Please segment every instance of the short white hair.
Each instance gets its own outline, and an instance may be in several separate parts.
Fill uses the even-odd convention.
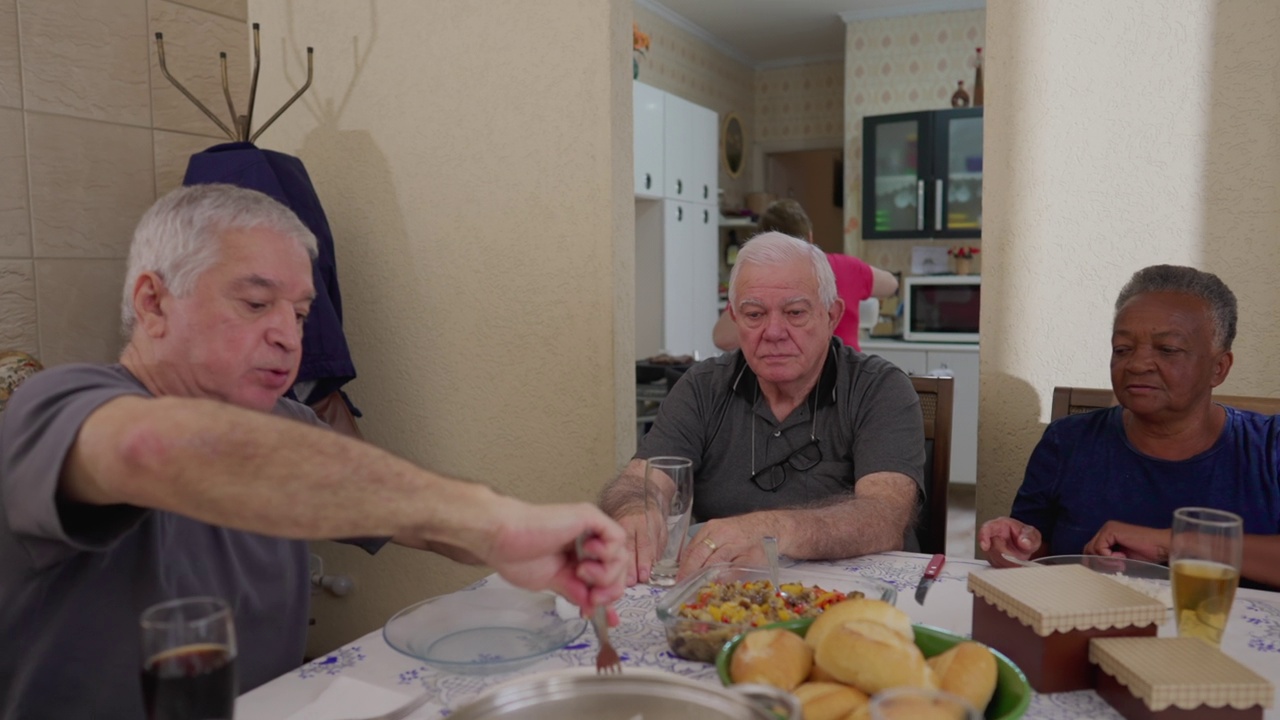
[[[290,209],[264,193],[228,184],[191,185],[177,189],[158,199],[144,215],[136,228],[130,249],[124,285],[121,312],[124,334],[131,335],[136,318],[133,305],[133,293],[138,277],[146,272],[155,272],[175,296],[184,297],[192,292],[200,275],[218,261],[222,240],[229,232],[264,228],[295,239],[313,260],[318,254],[316,237]]]
[[[804,240],[778,232],[767,232],[753,237],[740,249],[729,279],[729,301],[736,311],[737,291],[737,278],[743,265],[755,265],[765,267],[777,267],[800,260],[809,260],[817,282],[819,300],[825,309],[830,309],[838,298],[835,277],[825,254],[819,247]]]

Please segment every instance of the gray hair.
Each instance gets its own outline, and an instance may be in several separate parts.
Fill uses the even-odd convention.
[[[199,276],[218,261],[222,239],[228,232],[266,229],[293,238],[313,260],[318,254],[316,237],[289,208],[263,193],[228,184],[201,184],[177,189],[160,198],[144,215],[137,226],[130,249],[124,287],[121,314],[125,335],[131,334],[136,318],[133,306],[133,290],[139,276],[148,271],[156,273],[176,296],[185,297],[193,291]]]
[[[835,277],[824,252],[814,244],[779,232],[768,232],[752,237],[740,250],[730,275],[729,288],[729,303],[736,308],[738,275],[743,265],[756,265],[764,267],[776,267],[800,260],[808,260],[812,266],[817,283],[819,299],[825,309],[830,309],[838,297]]]
[[[1205,300],[1209,308],[1215,343],[1221,350],[1229,351],[1236,335],[1237,323],[1237,301],[1235,295],[1222,280],[1213,274],[1190,267],[1169,265],[1157,265],[1144,268],[1136,272],[1121,290],[1114,307],[1117,315],[1128,302],[1138,295],[1155,292],[1183,293]]]

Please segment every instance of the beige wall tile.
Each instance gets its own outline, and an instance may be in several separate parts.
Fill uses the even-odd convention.
[[[150,31],[163,33],[167,67],[170,73],[228,127],[233,127],[221,84],[220,52],[227,52],[229,85],[237,113],[246,114],[250,81],[249,34],[246,23],[173,3],[153,1],[150,10]],[[157,55],[153,42],[150,56],[154,106],[153,119],[155,128],[220,137],[225,137],[214,123],[177,90],[160,72]]]
[[[38,355],[38,341],[35,285],[33,263],[28,260],[0,260],[0,349],[15,349]]]
[[[16,0],[0,0],[0,107],[21,107],[21,76],[17,19]]]
[[[27,129],[34,256],[39,257],[70,257],[125,258],[133,229],[141,215],[155,199],[152,130],[58,116],[27,113]]]
[[[147,35],[146,0],[58,0],[18,0],[25,108],[135,125],[150,125],[150,99],[146,53]]]
[[[239,20],[244,21],[248,19],[247,0],[174,0],[174,4],[182,5]]]
[[[37,296],[40,309],[40,359],[47,365],[75,362],[112,362],[116,360],[123,345],[120,330],[119,308],[125,265],[123,260],[45,260],[35,260]]]
[[[23,112],[15,109],[0,109],[0,257],[31,257],[31,250],[25,146],[23,132]]]
[[[154,134],[155,156],[156,191],[157,197],[161,196],[181,185],[190,156],[216,144],[219,140],[201,136],[157,130]]]

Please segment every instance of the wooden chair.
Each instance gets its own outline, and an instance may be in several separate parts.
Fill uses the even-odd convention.
[[[1051,421],[1066,416],[1114,406],[1118,402],[1110,389],[1059,386],[1054,388],[1051,410]],[[1273,398],[1249,396],[1216,395],[1212,398],[1218,403],[1244,410],[1270,415],[1280,414],[1280,398]]]
[[[926,449],[925,475],[926,489],[924,504],[916,526],[921,553],[945,553],[947,534],[947,495],[949,486],[954,388],[954,379],[947,377],[929,377],[911,376],[911,381],[919,397],[924,426]]]

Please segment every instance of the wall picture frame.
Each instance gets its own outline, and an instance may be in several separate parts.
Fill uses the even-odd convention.
[[[741,119],[734,113],[729,113],[723,124],[721,134],[721,156],[726,171],[729,176],[736,179],[742,175],[746,160],[745,151],[745,130]]]

